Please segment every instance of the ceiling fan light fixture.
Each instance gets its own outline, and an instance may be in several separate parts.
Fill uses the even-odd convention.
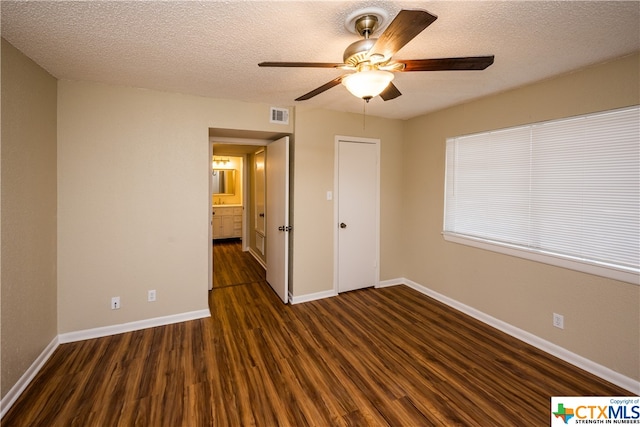
[[[422,9],[402,9],[376,39],[371,37],[378,27],[382,27],[389,15],[382,9],[374,7],[359,10],[349,15],[345,22],[346,29],[365,38],[348,45],[343,54],[343,63],[313,62],[262,62],[257,65],[263,67],[303,67],[340,69],[357,72],[339,76],[319,87],[295,99],[295,101],[305,101],[342,83],[353,95],[368,102],[372,97],[379,96],[385,101],[393,100],[402,94],[392,82],[395,72],[471,70],[483,70],[494,63],[494,56],[462,57],[392,61],[394,54],[435,21],[438,17]]]
[[[356,97],[364,99],[368,101],[372,98],[378,96],[389,84],[393,80],[394,76],[392,72],[379,70],[365,70],[345,76],[342,80],[342,84]]]

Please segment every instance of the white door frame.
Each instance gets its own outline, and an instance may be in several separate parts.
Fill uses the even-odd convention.
[[[336,135],[334,141],[334,186],[333,199],[334,211],[333,222],[334,254],[333,289],[336,296],[339,292],[339,224],[339,208],[338,203],[339,197],[339,145],[341,141],[347,142],[375,144],[377,148],[376,194],[377,199],[376,208],[376,223],[375,230],[376,234],[375,238],[376,246],[375,250],[376,254],[375,287],[379,287],[380,267],[380,162],[380,139]]]
[[[213,217],[212,194],[213,190],[212,185],[212,177],[213,167],[212,163],[213,151],[213,141],[208,142],[209,147],[208,150],[209,154],[207,162],[208,162],[208,186],[209,190],[207,207],[209,220],[208,235],[208,291],[213,290],[213,242],[212,221]],[[208,292],[207,297],[208,299]]]

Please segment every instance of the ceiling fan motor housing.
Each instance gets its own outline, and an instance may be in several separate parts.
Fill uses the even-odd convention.
[[[368,60],[368,53],[378,39],[372,39],[368,38],[368,39],[359,40],[353,43],[346,48],[344,52],[343,58],[343,62],[348,65],[355,67],[360,63]]]

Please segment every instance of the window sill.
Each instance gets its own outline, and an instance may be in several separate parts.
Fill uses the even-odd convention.
[[[515,246],[481,239],[448,232],[442,232],[443,236],[446,241],[465,245],[534,261],[569,269],[626,282],[636,285],[640,285],[640,274],[636,271],[611,267],[574,259],[564,256]]]

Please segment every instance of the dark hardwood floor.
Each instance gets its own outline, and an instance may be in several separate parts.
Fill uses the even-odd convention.
[[[215,240],[213,246],[213,267],[214,271],[213,280],[213,288],[217,288],[236,285],[251,283],[265,280],[265,270],[253,257],[249,252],[242,252],[242,241],[238,239],[224,239],[222,240]]]
[[[354,291],[336,297],[290,306],[282,303],[264,280],[264,270],[258,281],[221,282],[209,295],[212,318],[192,321],[91,340],[61,345],[2,421],[2,426],[431,426],[549,426],[551,395],[626,395],[630,393],[453,310],[405,286]],[[235,257],[227,253],[229,260],[215,266],[215,275],[242,276],[243,272],[220,271],[233,268]]]

